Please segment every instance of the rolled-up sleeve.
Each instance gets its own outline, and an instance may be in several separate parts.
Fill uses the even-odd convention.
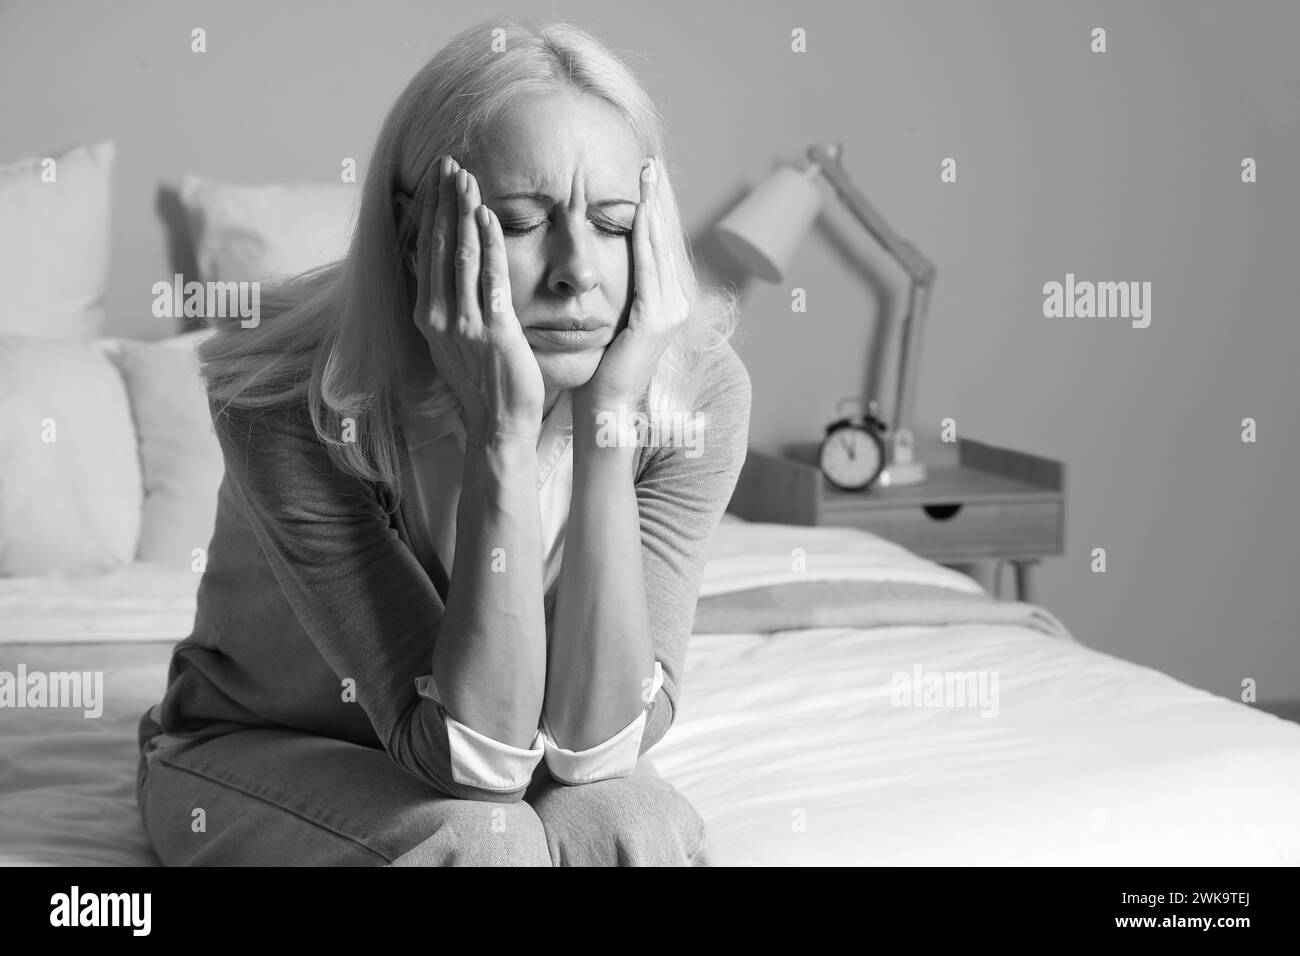
[[[314,431],[304,405],[265,409],[220,409],[210,402],[216,434],[225,457],[226,475],[277,583],[307,636],[335,675],[354,681],[356,699],[392,761],[442,794],[456,798],[509,802],[521,800],[527,785],[520,772],[494,773],[454,755],[470,752],[462,742],[473,738],[473,729],[449,721],[441,705],[417,689],[417,680],[430,672],[434,644],[445,615],[445,605],[434,584],[397,531],[376,485],[350,475],[336,465]],[[540,744],[519,758],[520,764],[542,756]]]
[[[577,785],[631,774],[639,757],[648,713],[643,709],[633,721],[609,739],[584,751],[567,750],[557,745],[544,720],[542,727],[542,740],[545,761],[552,777],[565,784]],[[664,675],[662,663],[656,660],[653,675],[644,695],[647,705],[657,697],[663,685]]]
[[[416,680],[417,692],[421,697],[433,702],[439,709],[448,732],[452,776],[457,783],[493,791],[510,791],[527,787],[537,766],[544,758],[543,735],[540,728],[527,749],[515,747],[474,730],[448,714],[442,704],[432,675],[426,675]]]
[[[559,747],[544,720],[528,748],[515,747],[478,732],[456,720],[443,708],[433,676],[426,675],[416,680],[417,693],[438,706],[448,732],[452,778],[458,783],[493,791],[509,791],[528,786],[539,763],[545,762],[553,778],[565,784],[578,785],[630,774],[635,767],[646,722],[645,709],[624,728],[609,739],[584,751],[574,751]],[[647,704],[656,697],[663,685],[662,663],[655,661],[654,676],[649,680],[643,697]]]

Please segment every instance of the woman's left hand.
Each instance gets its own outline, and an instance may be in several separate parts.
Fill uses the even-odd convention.
[[[666,244],[667,231],[659,198],[658,157],[654,157],[643,167],[640,179],[640,200],[636,209],[632,231],[634,294],[627,326],[613,338],[592,378],[586,384],[575,389],[574,399],[595,410],[613,410],[620,405],[633,406],[644,391],[662,355],[679,328],[689,316],[690,308]]]

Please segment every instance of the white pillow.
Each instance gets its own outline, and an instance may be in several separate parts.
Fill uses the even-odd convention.
[[[349,184],[279,184],[256,186],[227,184],[190,175],[183,178],[180,192],[200,272],[200,281],[239,281],[268,280],[295,275],[345,257],[354,226],[353,215],[359,188]]]
[[[144,500],[137,559],[180,569],[191,567],[195,549],[208,549],[215,523],[218,490],[224,474],[224,463],[220,445],[213,431],[206,394],[201,381],[195,346],[212,332],[204,330],[153,343],[121,340],[116,357],[129,394],[138,436],[144,487]]]
[[[39,337],[89,340],[101,332],[105,319],[102,302],[109,268],[111,179],[115,148],[110,140],[94,146],[78,147],[46,161],[47,157],[33,157],[0,167],[0,303],[0,332]]]
[[[107,352],[98,344],[0,334],[0,508],[0,576],[39,575],[55,572],[78,574],[107,570],[134,560],[140,532],[143,484],[135,430],[125,384]]]
[[[200,329],[175,335],[155,341],[153,344],[163,347],[174,349],[192,350],[216,332],[216,328],[206,327]]]

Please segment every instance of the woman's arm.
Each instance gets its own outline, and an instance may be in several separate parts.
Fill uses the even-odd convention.
[[[537,460],[535,438],[503,437],[484,445],[467,444],[458,514],[454,563],[445,618],[434,650],[432,671],[441,702],[455,719],[489,738],[520,748],[529,748],[536,737],[544,693],[546,658],[546,633],[543,595],[540,509],[536,486]]]
[[[710,539],[728,505],[746,455],[752,390],[747,371],[730,345],[717,350],[703,375],[701,429],[678,444],[654,450],[640,475],[634,475],[631,462],[600,447],[601,458],[578,450],[579,413],[575,404],[574,489],[548,657],[545,721],[557,745],[572,751],[595,744],[600,757],[588,762],[581,751],[559,762],[586,781],[630,772],[636,760],[662,738],[673,722]],[[612,738],[626,729],[637,739],[631,754]],[[652,662],[661,666],[662,687],[647,686]],[[618,754],[605,755],[602,742],[617,743]],[[639,730],[629,724],[647,714]],[[556,770],[553,750],[546,761]],[[627,765],[610,770],[618,760]]]
[[[644,690],[653,673],[654,658],[641,557],[641,542],[633,470],[637,449],[634,445],[599,445],[597,411],[575,394],[573,402],[573,488],[563,561],[558,580],[552,644],[550,648],[544,718],[555,744],[569,751],[585,751],[607,740],[631,723],[645,708]]]

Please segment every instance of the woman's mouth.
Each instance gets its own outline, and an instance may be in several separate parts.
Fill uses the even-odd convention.
[[[523,330],[530,341],[539,346],[548,346],[560,350],[582,350],[603,346],[604,329],[598,326],[584,328],[573,322],[569,327],[547,326],[532,326]]]

